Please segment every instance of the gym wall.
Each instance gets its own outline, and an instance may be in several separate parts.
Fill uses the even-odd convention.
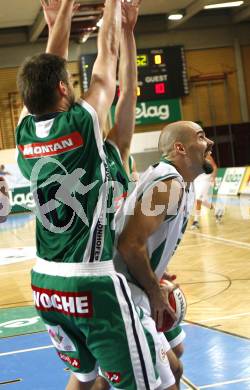
[[[222,74],[226,74],[226,80],[211,81],[195,84],[190,84],[190,94],[182,99],[182,118],[188,120],[201,121],[202,125],[206,127],[214,125],[224,125],[229,123],[236,124],[242,122],[239,92],[235,55],[235,49],[232,45],[231,47],[212,48],[206,49],[186,50],[187,69],[189,78],[198,75],[210,75],[212,80],[214,75]],[[21,101],[17,92],[16,83],[17,67],[0,68],[0,148],[10,148],[14,147],[14,131],[21,108]],[[250,77],[249,73],[250,65],[250,45],[241,47],[242,64],[247,94],[247,104],[250,113]],[[69,63],[69,68],[73,76],[77,95],[80,96],[80,88],[79,65],[77,61]],[[144,126],[136,127],[136,132],[159,130],[159,125]]]

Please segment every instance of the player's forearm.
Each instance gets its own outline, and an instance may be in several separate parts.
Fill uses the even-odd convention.
[[[70,32],[72,15],[73,10],[74,0],[63,0],[57,16],[55,23],[53,27],[50,31],[46,51],[48,53],[54,54],[67,59],[68,55],[68,49]]]
[[[132,29],[122,30],[122,35],[120,47],[119,79],[120,93],[119,99],[116,107],[115,114],[116,142],[119,148],[123,161],[127,160],[135,124],[135,114],[137,95],[136,97],[137,77],[136,54],[136,46]]]
[[[159,289],[159,282],[156,276],[151,267],[149,258],[147,252],[146,246],[142,246],[130,244],[130,245],[125,241],[122,240],[122,234],[118,244],[118,250],[128,268],[129,271],[134,278],[141,287],[146,292],[149,297],[157,290]]]
[[[119,76],[120,92],[127,95],[129,94],[132,98],[136,98],[137,76],[136,51],[136,44],[133,32],[131,29],[127,29],[123,28],[122,30],[120,48],[120,57]]]
[[[104,128],[106,121],[108,111],[110,108],[115,95],[116,85],[116,71],[118,55],[118,51],[121,31],[121,0],[107,0],[106,2],[103,19],[103,23],[99,32],[98,39],[98,55],[93,67],[90,87],[87,94],[85,95],[85,99],[94,107],[97,112],[100,125],[101,128]]]
[[[103,61],[103,66],[110,72],[115,72],[116,68],[119,46],[121,35],[121,0],[106,0],[104,12],[103,17],[103,23],[100,29],[98,37],[98,57],[101,57]]]

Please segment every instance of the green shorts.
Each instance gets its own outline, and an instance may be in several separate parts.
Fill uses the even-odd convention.
[[[169,343],[171,347],[172,348],[176,347],[179,344],[185,339],[185,333],[180,325],[175,328],[171,330],[164,333],[165,336]]]
[[[143,328],[131,299],[130,290],[124,277],[114,271],[112,261],[97,263],[56,263],[38,259],[36,264],[32,271],[32,287],[36,309],[46,325],[48,332],[60,358],[77,377],[80,381],[85,382],[93,380],[97,373],[97,361],[100,366],[101,372],[113,387],[132,390],[141,389],[154,389],[158,387],[160,382],[154,366],[156,357],[153,339]]]

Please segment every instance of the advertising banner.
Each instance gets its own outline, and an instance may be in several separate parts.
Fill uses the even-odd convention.
[[[220,187],[223,180],[224,175],[226,170],[226,168],[218,168],[217,171],[217,176],[216,176],[214,185],[213,190],[213,195],[217,195],[218,193],[218,191]]]
[[[246,170],[239,192],[242,194],[250,194],[250,167],[247,167]]]
[[[11,209],[11,212],[15,213],[16,212],[21,212],[26,211],[27,206],[29,209],[34,206],[33,196],[30,192],[30,185],[28,180],[24,178],[22,174],[19,169],[18,165],[13,163],[14,164],[0,164],[0,176],[3,176],[7,183],[9,188],[9,193]]]
[[[219,196],[220,195],[236,195],[240,192],[239,191],[246,169],[245,167],[237,167],[233,168],[227,168],[223,178],[222,182],[218,191]]]
[[[137,102],[136,109],[136,125],[153,124],[172,122],[176,121],[181,120],[181,112],[180,99],[176,99],[160,100],[149,101],[143,102]],[[114,120],[115,106],[112,106],[111,111],[111,122],[113,126]]]

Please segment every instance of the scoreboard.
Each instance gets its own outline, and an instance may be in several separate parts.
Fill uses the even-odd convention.
[[[171,46],[154,49],[137,49],[137,56],[138,81],[137,94],[137,101],[141,102],[157,100],[163,100],[181,97],[189,93],[185,59],[184,50],[182,46]],[[83,93],[86,92],[89,86],[92,70],[96,55],[81,55],[80,62]],[[114,104],[117,100],[119,95],[119,86],[117,86],[116,94]]]

